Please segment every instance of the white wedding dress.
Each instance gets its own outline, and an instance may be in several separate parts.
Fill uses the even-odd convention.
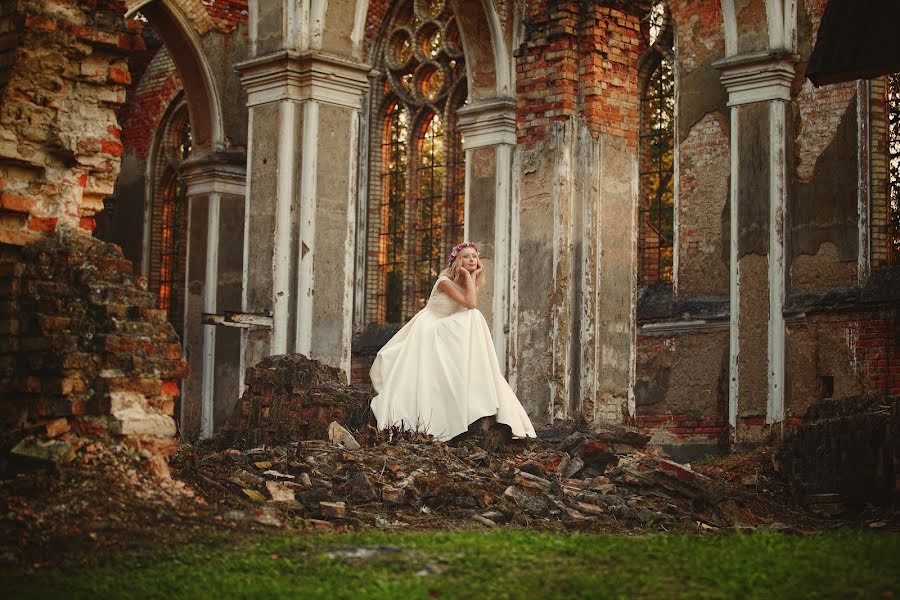
[[[471,423],[485,416],[495,415],[498,422],[508,425],[514,437],[535,437],[534,429],[528,416],[501,372],[488,326],[481,312],[476,309],[465,309],[437,287],[444,279],[455,285],[447,276],[440,276],[435,284],[425,308],[418,313],[379,351],[370,371],[370,376],[377,394],[370,404],[380,429],[394,426],[426,432],[441,440],[448,440],[466,431]]]

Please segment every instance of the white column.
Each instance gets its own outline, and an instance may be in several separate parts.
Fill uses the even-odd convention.
[[[203,279],[202,303],[202,312],[209,314],[217,312],[220,230],[220,205],[223,194],[241,197],[245,194],[246,175],[244,166],[212,155],[187,160],[181,167],[180,174],[187,188],[186,195],[188,199],[204,195],[207,199],[206,240],[204,273],[200,274],[186,274],[189,280]],[[200,409],[200,438],[211,438],[214,431],[215,363],[216,351],[216,325],[191,322],[185,323],[185,329],[202,326]],[[192,227],[201,225],[191,222]],[[236,396],[240,390],[234,390]]]
[[[760,53],[730,57],[714,65],[722,72],[722,82],[728,92],[731,111],[731,183],[730,196],[731,218],[731,301],[729,422],[734,428],[737,424],[741,385],[739,378],[741,351],[746,346],[740,326],[739,309],[742,292],[741,257],[739,253],[741,230],[739,219],[741,203],[748,201],[740,196],[740,180],[747,163],[740,155],[742,146],[740,112],[743,106],[761,103],[768,104],[769,145],[768,149],[768,201],[769,234],[767,254],[768,266],[768,295],[766,422],[770,424],[784,420],[785,352],[785,328],[783,314],[786,281],[785,226],[789,188],[788,181],[787,148],[789,133],[787,127],[787,109],[789,105],[796,57],[785,57],[783,53],[777,54]]]
[[[512,248],[514,231],[511,227],[513,202],[512,169],[516,143],[515,126],[515,100],[510,98],[500,98],[478,102],[458,110],[459,128],[464,137],[463,146],[466,152],[466,206],[465,235],[469,237],[471,229],[470,215],[473,150],[494,147],[496,157],[493,240],[494,260],[492,277],[493,285],[491,333],[501,368],[506,375],[508,360],[508,338],[511,297]],[[485,199],[473,199],[480,202]]]

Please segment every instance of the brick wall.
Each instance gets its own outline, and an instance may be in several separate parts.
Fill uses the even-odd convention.
[[[647,8],[641,2],[625,5],[609,2],[586,5],[578,2],[550,2],[545,0],[528,3],[525,16],[525,40],[516,53],[517,107],[517,136],[520,144],[531,147],[543,139],[550,123],[567,120],[577,115],[586,120],[593,135],[607,133],[627,140],[636,147],[638,134],[638,62],[642,49],[640,20]]]
[[[249,444],[277,444],[293,440],[323,438],[331,421],[337,421],[346,427],[355,429],[368,424],[372,413],[369,408],[370,395],[365,391],[342,384],[340,371],[299,354],[269,356],[247,370],[246,389],[242,399],[238,436]]]
[[[139,81],[129,93],[128,103],[121,112],[122,134],[123,145],[126,153],[132,153],[144,160],[148,158],[153,140],[164,114],[175,98],[183,89],[181,80],[169,53],[165,47],[161,47],[150,62]]]
[[[125,100],[125,87],[131,83],[127,54],[143,48],[139,21],[124,21],[124,3],[115,1],[70,3],[57,0],[19,4],[19,13],[23,26],[6,75],[8,79],[0,108],[0,125],[4,133],[0,149],[0,243],[23,245],[62,223],[87,230],[94,228],[93,215],[103,207],[103,198],[112,192],[122,155],[121,132],[117,125],[115,112]]]
[[[21,248],[7,246],[0,250],[0,326],[4,332],[0,353],[0,427],[3,431],[30,430],[52,423],[55,430],[72,428],[83,434],[102,433],[125,436],[159,451],[172,451],[176,427],[173,417],[179,393],[178,380],[187,374],[187,365],[182,359],[181,346],[163,311],[156,310],[156,298],[146,290],[146,281],[132,275],[132,266],[116,247],[87,236],[63,232]]]
[[[870,90],[870,134],[871,186],[870,190],[871,204],[871,264],[873,268],[885,267],[891,263],[890,243],[891,233],[889,193],[890,186],[889,165],[889,109],[887,77],[872,79]]]

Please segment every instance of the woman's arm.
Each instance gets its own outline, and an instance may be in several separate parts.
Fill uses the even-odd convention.
[[[477,305],[477,292],[474,281],[471,274],[463,268],[462,270],[465,285],[462,289],[449,280],[445,279],[439,282],[438,288],[456,302],[468,309],[474,309]]]

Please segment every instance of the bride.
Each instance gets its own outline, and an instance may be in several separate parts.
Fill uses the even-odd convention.
[[[369,374],[377,394],[370,404],[380,429],[394,426],[426,432],[441,440],[448,440],[466,431],[471,423],[485,416],[495,415],[498,422],[510,426],[514,437],[535,437],[534,428],[519,401],[501,373],[488,326],[481,312],[476,308],[478,292],[485,274],[474,242],[463,242],[455,247],[449,257],[449,266],[440,273],[425,308],[418,313],[379,351]]]

